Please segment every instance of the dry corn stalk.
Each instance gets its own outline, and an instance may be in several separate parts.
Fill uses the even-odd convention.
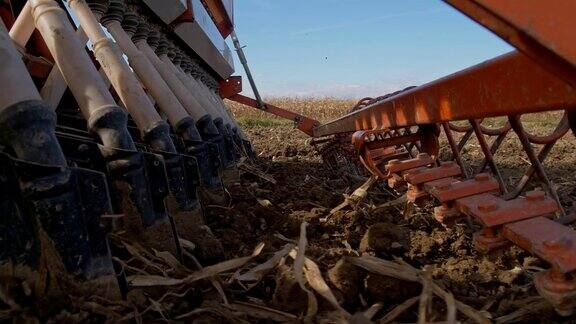
[[[355,210],[361,202],[367,197],[368,193],[368,189],[374,185],[379,178],[375,176],[371,176],[369,179],[358,188],[350,195],[344,195],[344,201],[339,205],[331,210],[329,217],[348,206],[350,206]]]
[[[417,269],[406,263],[401,261],[390,261],[370,256],[363,256],[359,257],[345,257],[346,261],[351,263],[366,270],[377,274],[396,278],[408,281],[423,283],[424,281],[422,271]],[[478,323],[491,323],[483,314],[469,306],[459,301],[454,300],[457,309],[462,313]],[[430,282],[430,288],[434,294],[444,299],[444,300],[449,299],[451,294],[443,289],[434,282]]]
[[[127,279],[129,283],[132,287],[168,286],[172,286],[189,283],[214,276],[224,272],[229,271],[241,267],[254,258],[259,255],[264,247],[264,243],[260,243],[255,249],[251,256],[242,257],[229,260],[210,266],[204,268],[191,274],[185,278],[181,279],[176,279],[168,277],[158,276],[145,276],[139,275],[129,276]]]

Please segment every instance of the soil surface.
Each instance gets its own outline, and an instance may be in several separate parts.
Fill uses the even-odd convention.
[[[141,288],[132,290],[126,302],[92,297],[82,288],[67,289],[71,303],[61,310],[62,304],[42,311],[23,311],[1,314],[5,320],[7,314],[43,321],[156,321],[206,323],[221,322],[256,323],[306,321],[324,323],[343,322],[346,318],[355,323],[388,322],[393,312],[398,312],[391,322],[418,322],[422,296],[432,283],[450,294],[457,301],[468,305],[478,313],[493,322],[565,322],[576,318],[560,317],[536,292],[532,280],[535,274],[548,267],[545,263],[515,247],[489,255],[480,254],[472,247],[472,235],[477,228],[463,221],[447,229],[433,219],[433,203],[408,209],[398,193],[381,184],[373,185],[359,205],[331,212],[367,180],[339,175],[332,166],[324,164],[309,144],[307,136],[286,125],[253,126],[245,130],[258,156],[257,164],[224,173],[226,198],[204,201],[204,219],[213,236],[220,240],[228,264],[219,263],[200,270],[195,258],[193,243],[186,241],[184,266],[167,255],[146,250],[134,242],[125,242],[113,237],[114,246],[126,254],[120,261],[132,285],[140,280]],[[571,138],[561,140],[551,154],[546,166],[565,206],[570,207],[574,195],[573,176],[576,167],[566,156],[576,148]],[[505,141],[497,157],[497,162],[503,169],[503,176],[512,182],[520,177],[527,164],[515,139]],[[395,262],[417,272],[426,284],[405,279],[402,274],[386,275],[350,263],[362,255]],[[451,308],[446,299],[430,294],[424,309],[427,322],[441,322],[446,320]],[[465,153],[472,169],[481,160],[477,143],[472,142]],[[327,287],[328,297],[321,293],[314,275],[314,264]],[[459,311],[456,318],[462,322],[475,322]],[[446,142],[442,140],[441,157],[449,157]],[[210,280],[197,274],[204,271],[213,275]],[[309,260],[299,259],[301,248]],[[264,243],[263,251],[254,251],[260,243]],[[315,296],[316,306],[312,305],[310,293]],[[45,305],[45,300],[30,305]]]
[[[286,241],[278,239],[278,234],[297,241],[302,221],[308,222],[306,256],[316,261],[326,280],[343,306],[351,313],[362,311],[376,303],[382,303],[382,307],[373,319],[378,319],[403,302],[422,293],[422,285],[395,278],[371,274],[343,262],[343,256],[371,255],[388,260],[400,258],[415,267],[430,272],[434,281],[452,293],[456,299],[480,311],[489,319],[500,322],[527,321],[541,321],[562,322],[568,319],[557,316],[550,305],[540,302],[532,282],[534,274],[549,266],[516,247],[489,255],[480,254],[472,247],[472,235],[477,228],[463,222],[447,229],[433,219],[432,202],[405,215],[405,203],[382,208],[377,208],[399,197],[383,186],[372,186],[361,207],[354,210],[346,208],[330,216],[330,210],[344,201],[343,194],[350,194],[363,183],[337,175],[331,167],[323,164],[308,143],[306,137],[289,126],[253,127],[247,131],[259,155],[260,169],[278,181],[275,185],[249,173],[242,174],[239,184],[230,187],[233,208],[225,212],[208,210],[209,223],[232,256],[246,254],[257,242],[264,241],[273,252],[279,250]],[[305,314],[306,294],[295,283],[287,288],[285,270],[269,274],[268,286],[252,296],[293,314]],[[567,136],[558,142],[547,160],[548,175],[556,185],[563,204],[570,207],[574,193],[573,180],[567,177],[576,167],[568,163],[566,153],[574,150],[574,142]],[[513,134],[503,144],[495,158],[507,182],[514,185],[528,165]],[[464,153],[472,171],[481,162],[478,144],[473,139]],[[446,307],[441,298],[434,298],[430,321],[444,321],[446,314]],[[417,304],[397,318],[401,322],[415,322],[418,318]],[[441,139],[441,157],[449,156],[446,141]],[[263,206],[260,202],[264,200],[270,202]]]

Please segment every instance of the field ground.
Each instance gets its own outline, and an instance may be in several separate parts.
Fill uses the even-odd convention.
[[[407,217],[403,216],[404,204],[386,204],[395,198],[384,187],[373,187],[361,209],[345,209],[330,216],[330,210],[344,201],[343,194],[350,194],[362,183],[334,175],[321,161],[307,143],[307,137],[286,122],[252,109],[231,105],[232,111],[244,124],[258,154],[263,171],[278,181],[275,185],[254,176],[245,175],[241,185],[231,191],[235,204],[225,215],[226,225],[218,221],[210,227],[216,228],[228,251],[243,251],[239,255],[245,254],[259,241],[269,242],[270,253],[280,250],[286,242],[278,237],[297,240],[300,234],[300,223],[308,222],[306,256],[315,261],[339,302],[352,314],[378,304],[378,311],[373,319],[380,319],[399,305],[411,302],[415,304],[395,320],[402,322],[415,322],[418,318],[418,303],[414,299],[422,294],[421,285],[368,272],[341,262],[343,257],[354,257],[363,253],[389,260],[400,258],[414,267],[431,273],[433,281],[452,293],[456,299],[473,307],[495,322],[562,321],[538,296],[532,284],[533,275],[547,266],[535,258],[516,248],[494,255],[481,255],[474,250],[471,243],[473,231],[464,223],[445,229],[433,219],[431,205],[415,210]],[[248,291],[247,295],[271,307],[297,315],[306,314],[308,296],[298,285],[290,271],[291,261],[288,257],[287,264],[270,271],[260,283],[257,290]],[[555,145],[545,165],[551,179],[556,186],[565,208],[570,208],[576,194],[573,175],[576,169],[573,159],[575,143],[570,132]],[[324,99],[309,100],[284,98],[271,101],[275,104],[324,121],[344,114],[355,103],[351,101]],[[529,164],[514,134],[510,134],[496,155],[496,161],[507,181],[515,184]],[[551,133],[561,116],[560,112],[526,115],[522,119],[527,130],[540,135]],[[463,153],[471,171],[479,167],[482,157],[477,141],[471,140]],[[430,322],[446,320],[446,303],[436,296],[430,305]],[[330,323],[333,308],[319,295],[321,318]],[[450,154],[445,139],[441,138],[441,157],[449,160]],[[486,126],[502,126],[506,119],[496,118],[483,121]],[[459,312],[458,319],[471,321]]]
[[[48,242],[44,241],[40,281],[34,292],[44,298],[33,300],[30,286],[10,277],[9,267],[0,267],[0,320],[32,323],[119,322],[264,323],[279,322],[341,323],[346,318],[352,323],[425,322],[473,322],[483,317],[498,323],[525,322],[566,322],[536,292],[532,282],[533,275],[548,267],[543,262],[516,248],[489,255],[478,254],[472,247],[472,224],[459,224],[446,229],[433,219],[431,204],[406,213],[404,197],[379,184],[372,186],[358,205],[334,209],[367,180],[354,176],[337,175],[333,167],[324,164],[307,142],[308,138],[287,122],[254,110],[231,104],[233,112],[242,124],[258,155],[257,162],[241,163],[239,170],[225,172],[225,193],[203,192],[205,222],[217,240],[195,242],[183,241],[184,263],[179,263],[171,254],[142,248],[138,239],[127,240],[116,234],[111,237],[117,262],[122,268],[133,288],[125,301],[106,297],[111,291],[96,291],[89,285],[80,285],[66,274]],[[576,194],[574,177],[576,166],[573,159],[576,142],[568,133],[553,149],[545,165],[566,209],[571,208]],[[330,99],[299,99],[281,98],[270,102],[325,122],[343,114],[356,102]],[[529,165],[514,135],[509,135],[496,155],[496,161],[507,181],[514,183]],[[561,116],[558,112],[523,117],[527,129],[538,134],[549,134]],[[463,152],[469,170],[473,170],[481,164],[481,155],[477,141],[470,141]],[[219,239],[225,254],[211,266],[200,257],[202,251],[216,254]],[[441,159],[451,158],[445,140],[441,138]],[[485,125],[503,125],[504,119],[484,120]]]

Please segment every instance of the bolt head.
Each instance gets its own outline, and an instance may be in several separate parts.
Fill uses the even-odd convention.
[[[477,181],[481,182],[482,181],[486,181],[490,179],[490,175],[486,173],[481,173],[474,176],[475,181]]]
[[[376,138],[377,137],[373,134],[370,134],[368,137],[369,141],[371,142],[375,140]]]
[[[528,202],[532,202],[541,201],[545,199],[546,195],[543,191],[538,190],[534,190],[526,193],[526,199]]]
[[[498,205],[497,202],[493,201],[483,201],[478,204],[478,210],[485,213],[494,211],[498,209]]]

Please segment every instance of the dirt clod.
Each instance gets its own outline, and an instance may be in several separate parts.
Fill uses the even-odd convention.
[[[300,286],[296,280],[291,269],[286,266],[280,266],[278,269],[275,280],[276,286],[272,299],[272,304],[285,311],[293,313],[299,313],[306,309],[308,297],[305,291]]]
[[[359,250],[361,253],[372,252],[379,254],[389,255],[401,252],[409,247],[409,232],[406,228],[390,223],[378,223],[371,226],[364,235],[360,243]]]
[[[345,302],[350,303],[357,301],[366,275],[365,271],[341,259],[328,271],[328,277],[330,281],[339,291],[342,295]]]
[[[371,301],[376,302],[382,302],[386,304],[395,304],[403,302],[412,297],[419,295],[422,288],[419,283],[409,282],[395,278],[374,274],[369,274],[365,281],[365,287],[367,294]]]

